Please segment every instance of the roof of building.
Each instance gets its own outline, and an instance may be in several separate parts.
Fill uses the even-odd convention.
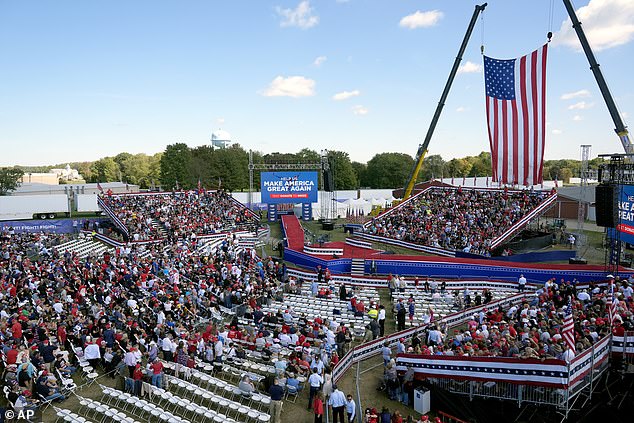
[[[557,189],[557,195],[560,197],[564,197],[578,201],[582,196],[583,198],[583,202],[591,203],[595,203],[595,191],[596,185],[590,185],[585,187],[583,196],[581,194],[581,186],[569,186],[561,187]]]

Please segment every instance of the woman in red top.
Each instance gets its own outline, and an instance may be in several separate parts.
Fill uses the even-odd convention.
[[[314,418],[314,422],[317,423],[322,423],[324,408],[322,393],[321,391],[317,391],[313,401],[313,408],[315,417]]]
[[[141,364],[137,363],[133,372],[134,388],[134,394],[138,396],[140,395],[143,376],[143,372],[141,369]]]

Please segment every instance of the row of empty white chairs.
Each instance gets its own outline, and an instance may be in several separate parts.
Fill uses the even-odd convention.
[[[270,416],[267,412],[263,412],[241,403],[212,392],[197,385],[173,376],[165,375],[165,380],[169,389],[173,389],[174,393],[178,393],[191,400],[198,400],[200,405],[209,407],[214,406],[224,414],[230,414],[239,415],[243,417],[252,416],[259,422],[266,423],[270,420]],[[235,390],[231,387],[231,396],[240,395],[239,389]],[[228,394],[226,387],[225,389],[226,395]]]
[[[258,409],[264,408],[270,406],[270,398],[268,395],[258,394],[249,398],[242,396],[238,386],[232,383],[220,379],[208,373],[194,369],[189,369],[184,373],[186,378],[198,382],[200,387],[211,392],[224,396],[228,399],[239,398],[246,402],[251,406],[255,403]],[[180,378],[180,372],[177,373],[175,364],[164,362],[165,368],[171,371],[175,376]],[[213,366],[207,365],[202,368],[209,372],[213,370]],[[244,373],[238,373],[236,380],[238,383]],[[252,381],[259,383],[261,378],[254,379],[250,377]],[[224,365],[223,369],[227,369],[227,365]]]
[[[409,314],[408,303],[410,295],[414,298],[415,310],[413,325],[417,326],[422,323],[425,315],[430,307],[433,309],[435,318],[441,318],[447,315],[459,311],[454,305],[454,293],[458,292],[459,297],[463,298],[464,290],[446,290],[439,300],[433,298],[431,292],[426,292],[419,285],[418,289],[409,286],[404,292],[395,292],[393,295],[393,304],[395,308],[400,298],[406,309],[406,314]],[[514,290],[502,289],[495,290],[489,289],[494,301],[507,297],[516,293]],[[471,294],[471,304],[474,305],[474,301],[476,290],[470,288]],[[410,325],[409,318],[406,318],[406,325]],[[440,293],[439,288],[436,293]],[[482,289],[477,291],[481,293]]]
[[[341,301],[337,299],[328,299],[291,294],[287,294],[282,302],[273,302],[270,307],[262,307],[263,312],[277,313],[279,309],[292,311],[294,315],[294,321],[298,320],[300,315],[304,315],[308,320],[313,320],[318,317],[323,319],[334,320],[346,326],[361,326],[365,327],[369,321],[367,315],[356,317],[354,311],[348,310],[349,301]],[[341,314],[334,314],[334,309],[338,309]]]
[[[118,421],[122,423],[140,423],[123,412],[110,407],[109,406],[98,401],[87,398],[81,396],[77,396],[80,405],[79,412],[89,417],[92,412],[92,418],[104,423],[114,421]]]
[[[379,297],[378,290],[373,287],[364,287],[360,286],[346,285],[346,288],[349,293],[352,290],[354,294],[365,301],[377,301]],[[306,281],[302,286],[302,295],[311,296],[311,285],[312,281]],[[332,286],[334,282],[336,292],[332,293],[334,297],[339,298],[339,293],[340,281],[331,281],[330,284]],[[329,285],[324,281],[323,281],[318,284],[320,289],[321,287],[328,288]]]
[[[178,409],[185,418],[189,417],[193,421],[225,422],[236,423],[235,419],[230,417],[226,414],[216,411],[200,405],[188,399],[180,397],[169,391],[159,388],[151,387],[149,397],[152,401],[157,400],[159,406],[163,407],[167,410],[171,409],[171,413],[176,413]],[[241,410],[236,410],[236,414],[242,417],[240,421],[246,421],[248,416],[246,408]],[[258,414],[252,413],[254,419],[257,420]]]
[[[244,371],[250,373],[254,372],[263,375],[275,375],[276,371],[275,367],[258,361],[253,361],[248,359],[244,359],[234,358],[230,364],[234,366],[239,368]]]
[[[130,413],[139,418],[144,418],[149,422],[155,422],[160,421],[170,423],[188,423],[188,420],[173,414],[154,404],[136,396],[116,389],[100,385],[103,393],[102,401],[107,405],[113,406],[119,408],[125,413]]]
[[[62,421],[68,423],[91,423],[93,422],[67,409],[62,409],[55,407],[54,408],[57,417],[56,421],[58,422]]]

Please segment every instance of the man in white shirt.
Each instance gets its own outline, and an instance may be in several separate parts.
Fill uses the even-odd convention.
[[[313,401],[315,395],[320,389],[323,382],[323,378],[319,375],[317,367],[312,367],[312,374],[309,376],[308,381],[310,388],[309,396],[308,409],[311,409]]]
[[[521,274],[518,280],[518,288],[519,292],[524,292],[527,281],[523,274]]]
[[[562,356],[562,359],[569,363],[574,359],[575,355],[575,353],[569,348],[567,344],[565,344],[564,347],[565,349]]]
[[[125,354],[124,357],[124,362],[127,367],[128,367],[129,373],[129,377],[132,378],[133,376],[136,365],[138,362],[138,358],[136,354],[135,353],[135,348],[131,347],[130,348]]]
[[[223,344],[221,340],[215,337],[214,342],[215,342],[214,347],[215,361],[219,363],[222,363],[223,359]]]
[[[321,375],[323,371],[324,367],[324,363],[319,355],[315,355],[315,356],[311,362],[310,366],[311,370],[312,368],[316,368],[319,375]]]
[[[279,340],[281,345],[285,347],[289,345],[291,342],[291,338],[286,332],[282,332],[279,336]]]
[[[92,341],[91,337],[87,337],[86,340],[87,344],[84,350],[84,357],[91,365],[95,369],[99,362],[101,358],[101,353],[98,345]]]
[[[585,303],[591,300],[591,298],[590,296],[585,289],[583,290],[581,290],[577,295],[578,300]]]
[[[348,422],[354,422],[354,421],[356,414],[356,404],[353,399],[352,395],[348,394],[347,396],[346,405],[346,410],[348,417]]]
[[[345,423],[344,418],[344,410],[347,404],[345,394],[339,390],[336,384],[332,385],[333,390],[328,401],[328,405],[332,406],[333,418],[333,423],[339,423],[337,422]]]
[[[384,337],[385,327],[386,311],[384,306],[382,304],[379,308],[377,320],[379,325],[380,331],[380,337]]]
[[[166,335],[163,340],[162,342],[162,346],[163,356],[164,360],[169,362],[173,361],[171,336],[170,335]]]

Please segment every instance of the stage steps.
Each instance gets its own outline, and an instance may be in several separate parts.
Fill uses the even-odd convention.
[[[351,275],[354,276],[363,276],[365,273],[365,259],[363,258],[353,258],[351,264]]]

